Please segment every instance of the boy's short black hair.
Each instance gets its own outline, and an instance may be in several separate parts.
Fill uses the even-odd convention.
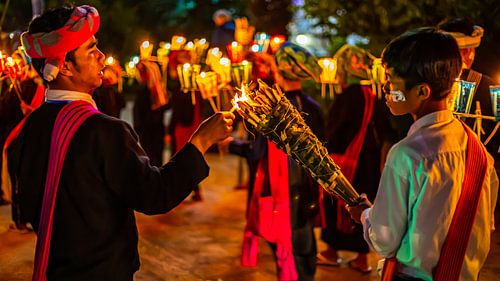
[[[472,36],[472,35],[474,31],[474,24],[469,20],[462,18],[447,18],[439,23],[437,27],[438,29],[449,32],[457,32],[462,33],[468,36]]]
[[[419,84],[424,83],[428,84],[431,89],[432,98],[439,100],[445,98],[449,93],[454,81],[459,77],[462,65],[461,55],[456,41],[452,36],[432,27],[425,27],[406,32],[393,40],[384,49],[382,55],[382,61],[386,66],[394,69],[394,73],[402,78],[406,81],[405,88],[410,89]]]
[[[50,32],[58,29],[64,26],[64,25],[69,19],[74,9],[74,6],[66,6],[50,10],[35,18],[30,22],[28,29],[28,34],[33,34],[43,32]],[[43,69],[45,65],[45,58],[33,58],[32,61],[33,66],[39,75],[43,78]],[[75,63],[74,49],[66,54],[65,60]]]

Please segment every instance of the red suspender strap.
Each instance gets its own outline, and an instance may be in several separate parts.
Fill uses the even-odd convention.
[[[47,281],[46,273],[48,265],[51,238],[56,198],[60,177],[68,147],[72,138],[82,123],[91,116],[99,112],[88,103],[83,101],[73,101],[63,107],[57,116],[52,134],[49,156],[49,163],[47,173],[39,225],[38,229],[33,277],[32,281]]]
[[[434,280],[441,281],[455,281],[459,280],[461,270],[472,229],[475,219],[480,199],[481,192],[487,169],[487,158],[485,150],[477,139],[474,133],[464,124],[463,125],[468,135],[467,150],[464,177],[462,191],[446,237],[442,247],[440,257],[434,272]]]
[[[464,124],[463,124],[468,136],[465,168],[462,189],[448,232],[441,250],[440,256],[437,265],[434,270],[434,275],[433,280],[438,281],[455,281],[459,280],[461,270],[472,229],[477,212],[481,192],[487,168],[487,157],[484,149],[472,131]],[[396,266],[396,258],[386,259],[382,275],[382,281],[390,281],[395,270]]]

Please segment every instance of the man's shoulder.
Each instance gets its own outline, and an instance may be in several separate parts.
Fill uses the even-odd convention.
[[[132,130],[132,128],[130,124],[123,120],[103,113],[98,113],[100,114],[96,114],[89,118],[89,125],[92,125],[93,127],[97,127],[101,129],[106,131],[127,130]]]

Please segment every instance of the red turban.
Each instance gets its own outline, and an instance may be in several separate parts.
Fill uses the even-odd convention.
[[[28,55],[32,58],[45,58],[45,65],[43,69],[43,78],[48,81],[55,79],[64,60],[67,53],[79,47],[88,40],[98,31],[100,24],[100,18],[98,12],[93,6],[77,6],[72,13],[69,20],[65,23],[63,27],[53,31],[30,34],[25,31],[21,36],[21,41]]]

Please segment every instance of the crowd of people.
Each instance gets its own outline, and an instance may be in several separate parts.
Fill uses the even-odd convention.
[[[500,135],[495,135],[485,147],[470,129],[475,122],[455,118],[447,103],[456,78],[477,83],[473,106],[478,100],[483,114],[493,116],[489,88],[493,80],[471,68],[483,29],[463,19],[446,20],[432,27],[411,30],[397,37],[387,45],[381,56],[387,78],[381,97],[368,84],[374,57],[368,50],[347,44],[336,52],[338,92],[326,112],[303,88],[304,80],[320,81],[321,69],[312,53],[297,44],[285,42],[276,49],[264,52],[246,51],[243,57],[253,65],[251,79],[279,85],[287,98],[303,115],[305,121],[358,192],[362,194],[358,205],[350,205],[326,192],[300,165],[266,138],[253,130],[243,139],[232,134],[232,128],[243,120],[229,111],[208,112],[206,102],[198,90],[191,95],[182,92],[178,68],[191,60],[190,53],[182,49],[170,50],[166,69],[157,62],[142,56],[136,67],[138,84],[134,92],[133,126],[120,119],[120,112],[125,106],[120,67],[105,64],[105,56],[98,48],[96,39],[101,15],[91,6],[72,6],[51,10],[32,20],[21,41],[28,56],[29,72],[21,83],[20,95],[15,95],[9,84],[2,82],[0,116],[1,122],[0,143],[3,147],[1,199],[3,204],[12,204],[12,229],[37,232],[33,280],[131,280],[139,268],[138,239],[134,211],[150,215],[167,213],[193,193],[193,200],[202,201],[199,183],[208,176],[209,167],[204,158],[206,151],[218,149],[246,158],[249,172],[246,225],[242,232],[241,266],[257,266],[259,237],[267,242],[275,255],[277,280],[314,280],[317,266],[338,266],[343,262],[337,251],[348,250],[356,253],[356,257],[346,263],[351,269],[364,273],[372,272],[367,256],[373,250],[386,259],[381,273],[383,280],[476,280],[490,248],[490,234],[494,229],[494,212],[497,201]],[[235,24],[229,11],[221,10],[214,14],[214,45],[222,50],[233,41],[246,36],[236,36],[242,24]],[[322,228],[320,238],[328,247],[318,253],[314,227]],[[165,139],[169,140],[172,157],[167,163],[163,157]],[[486,134],[494,129],[494,122],[483,122]],[[172,111],[168,129],[164,124],[165,111]]]

